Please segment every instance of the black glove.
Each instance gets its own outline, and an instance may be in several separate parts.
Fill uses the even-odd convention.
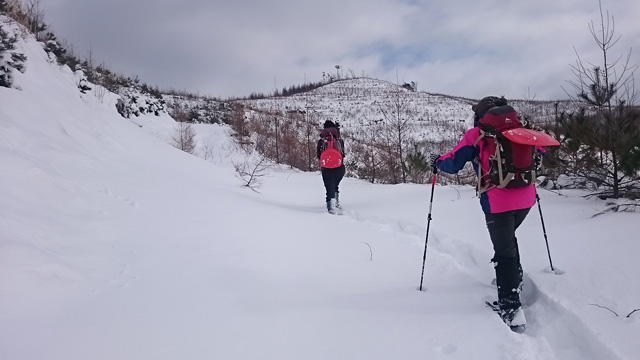
[[[440,155],[436,154],[431,154],[429,157],[430,161],[429,164],[431,168],[436,169],[437,169],[436,164],[437,161],[440,157]]]

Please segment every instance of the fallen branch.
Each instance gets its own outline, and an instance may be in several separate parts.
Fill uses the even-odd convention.
[[[614,311],[607,307],[596,304],[588,304],[594,306],[608,310],[613,313],[616,317],[619,317],[619,315]]]
[[[630,316],[634,313],[638,311],[640,311],[640,307],[639,309],[635,309],[626,316],[626,318],[630,318]]]
[[[624,203],[620,204],[609,202],[611,203],[607,203],[607,208],[602,211],[597,213],[592,216],[592,218],[602,215],[608,212],[634,212],[640,207],[640,203],[634,202]]]
[[[588,304],[594,306],[608,310],[613,313],[616,317],[619,317],[619,315],[614,311],[607,307],[596,304]],[[630,318],[633,313],[640,311],[640,308],[637,309],[635,309],[625,316],[626,318]]]
[[[267,171],[270,166],[266,157],[260,156],[256,159],[249,153],[245,153],[244,161],[238,162],[232,161],[237,177],[242,180],[243,186],[259,193],[258,189],[261,185],[261,178],[267,175]]]
[[[368,243],[364,242],[360,242],[364,244],[365,244],[369,247],[370,253],[370,261],[372,261],[373,253],[372,255],[372,250],[371,246]]]

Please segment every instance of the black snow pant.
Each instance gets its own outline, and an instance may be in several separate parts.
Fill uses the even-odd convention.
[[[515,309],[521,306],[520,295],[523,277],[523,271],[521,266],[518,246],[515,231],[519,227],[526,217],[530,210],[530,208],[499,213],[489,214],[485,214],[486,223],[494,249],[494,256],[492,260],[495,266],[498,295],[498,300],[501,309]]]
[[[326,191],[326,201],[328,202],[332,199],[336,198],[336,193],[339,192],[339,184],[345,174],[346,170],[344,165],[340,166],[341,167],[331,169],[323,168],[321,170],[322,177]]]

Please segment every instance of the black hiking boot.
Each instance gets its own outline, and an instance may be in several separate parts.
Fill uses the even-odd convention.
[[[336,212],[335,199],[330,199],[330,200],[326,202],[326,204],[327,210],[329,214],[336,214]]]

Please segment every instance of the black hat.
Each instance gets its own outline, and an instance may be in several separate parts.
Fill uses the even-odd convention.
[[[485,115],[488,110],[494,107],[499,106],[507,105],[508,103],[504,97],[489,96],[483,98],[476,104],[472,106],[472,110],[473,110],[475,114],[474,119],[474,126],[477,126],[478,121]]]
[[[330,120],[328,120],[324,122],[324,126],[322,126],[326,129],[327,128],[335,128],[336,126],[336,124]]]

